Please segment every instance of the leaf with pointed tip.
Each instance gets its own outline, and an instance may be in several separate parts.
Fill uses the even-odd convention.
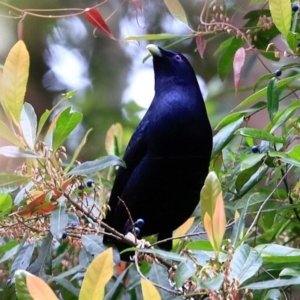
[[[95,258],[89,266],[84,277],[79,296],[79,300],[92,299],[103,299],[105,290],[105,285],[111,278],[113,274],[113,253],[112,248],[109,248],[103,252]]]
[[[155,286],[148,280],[143,278],[141,278],[141,283],[143,298],[145,300],[161,300],[161,297]]]
[[[1,91],[2,105],[8,119],[12,121],[17,125],[19,124],[20,116],[22,108],[27,84],[29,71],[29,55],[25,45],[23,41],[19,40],[13,47],[10,51],[7,57],[4,65],[1,86]]]
[[[199,54],[202,59],[203,59],[204,54],[206,47],[206,42],[205,37],[201,35],[202,36],[197,36],[196,39],[196,43]]]
[[[105,169],[116,165],[126,167],[126,166],[123,160],[116,156],[110,155],[101,159],[92,161],[85,162],[78,166],[72,169],[68,174],[69,175],[87,175],[96,173]]]
[[[177,19],[183,23],[188,26],[188,22],[186,14],[183,8],[178,0],[164,0],[164,2],[170,13],[173,17]]]
[[[37,118],[35,112],[33,108],[30,104],[25,102],[22,108],[20,119],[20,126],[25,140],[28,146],[33,150],[34,146],[36,138],[37,122]]]

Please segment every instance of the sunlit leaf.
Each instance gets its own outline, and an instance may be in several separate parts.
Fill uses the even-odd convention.
[[[291,1],[289,0],[269,0],[269,5],[272,18],[272,20],[277,28],[283,35],[287,36],[290,30],[291,24]]]
[[[6,214],[8,214],[12,208],[12,199],[11,195],[7,194],[0,194],[0,212],[2,212],[6,211]]]
[[[1,137],[8,141],[17,146],[20,146],[20,142],[16,135],[15,134],[4,122],[0,120],[0,137]]]
[[[22,185],[27,183],[29,182],[31,178],[17,175],[5,174],[0,174],[0,194],[6,194],[16,190],[17,189]]]
[[[24,149],[14,146],[2,146],[4,147],[0,147],[0,155],[7,156],[5,157],[20,158],[42,158],[42,157],[33,151],[29,149]]]
[[[10,51],[4,65],[1,87],[1,92],[2,104],[7,117],[17,125],[19,124],[20,116],[22,108],[27,84],[29,71],[29,55],[25,45],[23,41],[19,40],[13,47]]]
[[[105,142],[105,146],[106,150],[109,155],[114,155],[119,156],[120,154],[120,147],[122,143],[122,139],[123,131],[122,127],[120,123],[116,123],[111,126],[107,132]]]
[[[113,253],[112,248],[108,248],[107,250],[103,252],[95,258],[89,266],[86,272],[81,288],[79,296],[79,300],[94,300],[103,299],[105,290],[105,285],[111,278],[113,274]]]
[[[245,48],[241,47],[236,52],[234,56],[233,62],[234,78],[235,92],[237,93],[244,65],[246,56],[246,52]]]
[[[164,2],[169,11],[172,16],[187,25],[188,25],[188,22],[186,14],[183,8],[178,0],[164,0]]]
[[[141,278],[141,283],[143,298],[145,300],[161,300],[161,297],[159,293],[156,288],[150,281],[143,278]]]
[[[185,235],[192,226],[194,222],[195,217],[189,217],[191,218],[187,219],[185,223],[184,223],[178,228],[174,231],[173,236],[173,247],[174,247],[179,244],[179,239],[176,239],[174,238],[179,237]]]
[[[286,38],[286,41],[291,51],[293,51],[295,54],[297,47],[298,49],[298,46],[299,34],[297,33],[289,32]],[[299,64],[298,65],[299,67]]]

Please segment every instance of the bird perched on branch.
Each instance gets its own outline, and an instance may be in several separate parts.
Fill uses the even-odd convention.
[[[109,203],[111,209],[103,221],[107,224],[125,235],[129,232],[135,231],[137,238],[157,234],[159,241],[172,237],[172,232],[190,217],[199,202],[200,191],[207,176],[212,148],[212,132],[202,95],[193,69],[187,59],[180,53],[163,49],[150,43],[147,48],[153,57],[155,84],[155,96],[147,112],[135,131],[128,145],[123,158],[127,167],[120,167],[117,172]],[[120,251],[130,247],[108,235],[104,235],[104,243],[114,243]],[[159,244],[160,248],[171,251],[173,241],[169,240]],[[128,259],[128,253],[124,253],[121,259]]]

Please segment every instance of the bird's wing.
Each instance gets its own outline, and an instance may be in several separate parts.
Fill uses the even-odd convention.
[[[109,204],[111,208],[115,208],[118,204],[119,198],[122,194],[122,192],[129,178],[145,155],[147,151],[147,140],[146,142],[147,133],[146,133],[149,122],[149,116],[145,116],[144,118],[135,131],[128,145],[123,158],[126,164],[126,168],[120,167],[117,172],[116,177],[113,188],[111,194]]]

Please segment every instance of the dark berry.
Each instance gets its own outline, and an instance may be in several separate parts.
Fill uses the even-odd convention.
[[[86,181],[86,185],[91,188],[92,186],[93,188],[94,181],[91,179],[90,179]]]
[[[66,239],[67,236],[67,232],[63,232],[62,235],[62,239]]]
[[[299,7],[299,5],[295,3],[293,3],[292,6],[292,11],[294,12],[298,11]]]
[[[136,227],[134,227],[132,231],[134,232],[132,233],[136,233],[134,234],[138,236],[140,233],[140,228]]]
[[[138,219],[135,223],[136,226],[140,228],[144,226],[144,220],[142,219]]]
[[[275,71],[275,75],[277,76],[281,76],[282,75],[282,71],[279,69]]]
[[[260,153],[260,147],[257,145],[256,145],[252,147],[252,153]]]
[[[79,191],[80,190],[83,190],[85,187],[85,185],[82,181],[78,186]]]

